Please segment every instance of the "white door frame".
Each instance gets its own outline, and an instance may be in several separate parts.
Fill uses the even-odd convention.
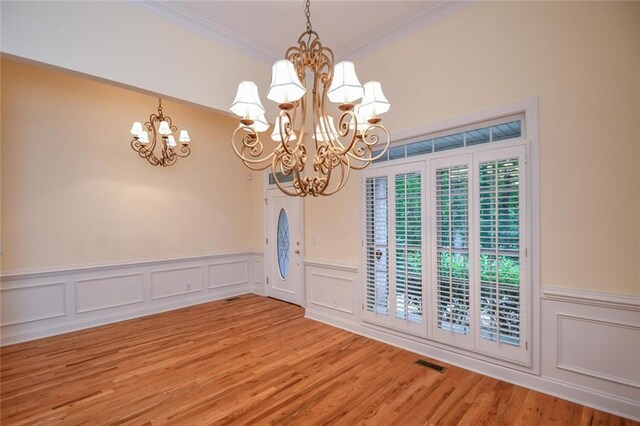
[[[279,192],[278,186],[269,184],[269,180],[270,168],[263,171],[263,228],[264,230],[263,243],[264,262],[263,263],[265,282],[265,289],[264,294],[268,297],[274,297],[270,293],[272,281],[277,271],[273,271],[273,259],[270,259],[269,243],[267,243],[270,229],[269,212],[270,207],[268,204],[270,192],[274,193]],[[305,234],[304,211],[304,204],[303,199],[300,199],[300,217],[298,218],[300,225],[300,234],[298,239],[300,242],[300,252],[299,256],[300,262],[299,266],[300,270],[299,276],[301,281],[299,286],[300,292],[297,296],[297,303],[302,307],[306,307],[306,293],[304,263],[305,249],[305,245],[304,238]],[[289,184],[283,186],[287,187],[292,186]],[[292,250],[296,249],[292,244]]]

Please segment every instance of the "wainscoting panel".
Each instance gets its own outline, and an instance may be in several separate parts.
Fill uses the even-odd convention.
[[[558,359],[557,368],[634,387],[640,389],[640,353],[637,348],[640,343],[640,327],[629,324],[615,323],[592,318],[577,317],[561,314],[558,317]]]
[[[252,267],[253,284],[252,288],[252,292],[256,294],[262,295],[266,295],[264,279],[264,259],[262,253],[254,253]]]
[[[75,281],[75,313],[81,313],[90,312],[104,309],[115,308],[131,304],[140,303],[144,303],[144,282],[142,273],[111,276],[100,278],[81,279]]]
[[[545,287],[542,303],[542,374],[550,379],[569,384],[577,388],[590,390],[620,403],[626,403],[635,407],[635,418],[640,418],[640,298],[631,296],[606,294],[584,291],[568,290]]]
[[[322,312],[354,321],[356,320],[357,292],[358,286],[358,270],[356,266],[350,265],[324,263],[307,258],[304,262],[305,268],[305,284],[306,306],[307,310]]]
[[[35,321],[50,319],[66,315],[65,281],[48,283],[17,287],[3,288],[0,295],[1,307],[0,311],[1,315],[0,323],[3,327]]]
[[[248,283],[249,271],[249,264],[248,260],[245,259],[239,260],[211,263],[208,267],[209,282],[208,286],[210,289],[230,286]]]
[[[151,299],[155,300],[175,296],[202,291],[203,283],[203,267],[199,265],[166,270],[155,271],[151,272]]]
[[[253,276],[261,276],[261,271],[251,270],[255,263],[261,263],[262,254],[250,252],[215,255],[59,270],[6,274],[0,280],[1,310],[0,344],[5,345],[124,320],[248,293],[264,287],[262,283],[253,283]]]

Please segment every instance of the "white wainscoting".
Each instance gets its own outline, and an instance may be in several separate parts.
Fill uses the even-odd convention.
[[[614,401],[627,404],[635,409],[635,413],[628,413],[627,417],[640,418],[640,297],[548,287],[544,287],[542,305],[542,331],[544,338],[542,362],[542,376],[559,382],[568,383],[577,388],[590,390]]]
[[[5,275],[0,280],[0,344],[4,345],[96,326],[238,295],[253,292],[264,295],[264,284],[254,282],[254,277],[262,277],[262,253],[243,252],[216,255],[81,268]]]
[[[66,291],[65,282],[49,282],[20,287],[7,287],[2,289],[2,297],[1,324],[9,326],[22,323],[26,323],[54,318],[66,315],[66,299],[65,295]]]
[[[80,279],[75,279],[75,312],[78,314],[105,309],[114,308],[132,304],[144,302],[144,277],[142,273],[133,273],[135,274],[116,275],[98,278]],[[35,298],[37,295],[29,295]],[[19,308],[24,309],[24,305]]]
[[[357,266],[335,263],[325,263],[312,259],[304,259],[304,266],[306,307],[307,311],[322,313],[355,322],[359,320],[359,312],[355,308],[359,299],[357,295],[359,278]]]
[[[264,259],[262,253],[254,253],[252,262],[252,275],[253,281],[252,288],[252,292],[259,295],[265,296],[266,292],[264,280],[265,273],[264,272]]]
[[[541,368],[523,369],[493,362],[489,359],[456,351],[432,341],[364,324],[361,319],[362,299],[359,295],[362,287],[357,266],[341,265],[314,259],[305,261],[306,317],[335,326],[427,356],[512,383],[636,420],[640,419],[640,297],[545,288],[541,302]]]

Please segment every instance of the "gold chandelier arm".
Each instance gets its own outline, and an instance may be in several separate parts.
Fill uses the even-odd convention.
[[[153,135],[148,148],[152,153],[155,149],[157,140],[157,131],[154,123],[160,123],[161,117],[155,114],[151,114],[148,122],[144,123],[148,131]]]
[[[257,133],[252,129],[241,124],[234,132],[232,136],[232,146],[235,153],[244,163],[248,167],[255,171],[263,170],[269,166],[269,162],[276,154],[273,152],[261,158],[263,151],[263,145]]]
[[[301,143],[301,135],[298,139],[298,142],[295,143],[293,149],[289,147],[289,142],[291,142],[293,133],[294,119],[289,112],[285,110],[281,110],[280,114],[279,127],[279,131],[282,139],[279,145],[290,155],[293,155],[295,150],[297,149],[299,143]]]
[[[299,180],[299,175],[295,169],[290,169],[285,173],[282,167],[282,163],[279,157],[275,155],[271,163],[271,171],[274,181],[279,189],[284,193],[289,196],[296,196],[301,195],[299,190],[297,189],[295,185],[293,186],[296,191],[291,191],[288,189],[280,182],[279,175],[287,176],[288,174],[292,173],[294,174],[293,179],[294,183]],[[278,166],[279,164],[282,171],[278,172]]]
[[[350,171],[351,169],[348,158],[343,156],[339,162],[340,166],[340,179],[336,187],[327,191],[326,187],[325,190],[315,195],[329,196],[334,194],[341,190],[346,184],[350,175]]]
[[[341,141],[339,146],[341,149],[340,154],[343,155],[347,153],[351,150],[355,143],[357,139],[358,134],[357,125],[357,118],[353,111],[344,111],[341,115],[338,122],[338,126],[337,130],[340,137],[345,138],[351,133],[352,133],[349,143],[345,146]],[[349,125],[353,123],[353,128]],[[349,121],[346,119],[349,118]]]
[[[388,149],[390,142],[390,136],[388,130],[380,124],[371,124],[361,133],[362,137],[358,139],[351,150],[347,154],[352,158],[364,162],[372,162],[382,157]],[[373,153],[373,149],[379,145],[382,138],[383,140],[380,153],[374,156]],[[369,155],[367,157],[366,155],[368,151]]]
[[[190,155],[191,150],[189,146],[184,144],[180,147],[179,152],[178,152],[174,150],[175,154],[176,155],[181,158],[184,158]]]

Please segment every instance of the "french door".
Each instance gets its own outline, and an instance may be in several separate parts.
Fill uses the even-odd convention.
[[[523,363],[527,361],[528,276],[526,214],[527,210],[525,145],[513,147],[485,150],[469,154],[452,156],[431,160],[429,166],[432,185],[428,193],[430,208],[429,230],[432,243],[430,248],[431,328],[430,335],[438,341],[493,356]]]
[[[527,363],[529,358],[528,347],[530,304],[529,264],[528,255],[526,145],[521,144],[429,159],[424,161],[370,169],[363,173],[363,199],[365,216],[363,233],[364,265],[365,276],[364,289],[363,320],[423,336],[456,347],[520,363]]]
[[[424,224],[423,191],[424,185],[424,162],[399,167],[387,167],[364,171],[363,175],[364,191],[364,207],[365,215],[363,241],[365,269],[364,320],[418,334],[425,335],[425,290],[423,268],[423,255],[426,247],[423,234]]]

